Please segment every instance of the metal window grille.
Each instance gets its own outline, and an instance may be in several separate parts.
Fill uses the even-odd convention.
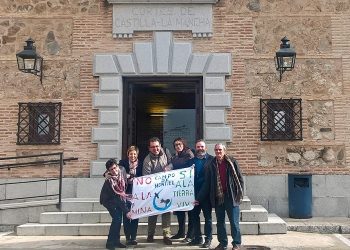
[[[61,112],[61,103],[49,103],[19,103],[18,124],[17,140],[17,144],[22,145],[55,144],[60,144],[60,134]]]
[[[302,140],[302,112],[301,99],[260,99],[260,123],[261,139],[262,141],[277,140]]]

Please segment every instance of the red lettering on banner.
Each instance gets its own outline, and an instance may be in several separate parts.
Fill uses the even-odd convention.
[[[150,184],[152,182],[152,178],[150,177],[139,177],[137,178],[136,179],[136,185],[143,185],[143,184],[145,180],[145,184]]]

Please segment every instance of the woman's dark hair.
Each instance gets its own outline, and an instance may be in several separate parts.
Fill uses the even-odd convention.
[[[184,149],[187,148],[187,143],[185,139],[181,137],[177,137],[179,138],[175,138],[173,142],[174,149],[175,147],[175,143],[176,141],[180,141],[183,145]]]
[[[114,165],[118,166],[117,161],[114,159],[109,159],[106,163],[105,165],[107,170],[110,170],[108,169]]]

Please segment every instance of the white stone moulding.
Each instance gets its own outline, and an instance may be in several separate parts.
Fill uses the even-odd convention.
[[[123,109],[122,78],[130,76],[134,77],[151,76],[170,76],[184,77],[199,76],[203,77],[203,128],[205,139],[209,145],[219,142],[225,143],[232,141],[232,130],[231,126],[227,125],[225,119],[225,109],[230,108],[232,104],[232,100],[231,93],[225,91],[225,77],[231,75],[232,61],[230,53],[192,53],[192,42],[178,42],[174,40],[172,32],[160,31],[154,32],[153,41],[147,42],[134,42],[132,53],[112,53],[95,54],[93,65],[93,75],[99,77],[99,92],[93,94],[93,108],[98,109],[99,113],[98,128],[92,128],[92,142],[98,144],[98,158],[91,163],[91,176],[100,176],[103,169],[102,162],[109,158],[116,158],[120,159],[122,147],[123,115],[122,113]]]

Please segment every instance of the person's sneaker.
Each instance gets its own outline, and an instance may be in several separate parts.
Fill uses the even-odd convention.
[[[174,235],[169,239],[176,239],[185,238],[185,234],[178,233]]]
[[[168,245],[172,245],[172,242],[170,238],[168,237],[164,237],[163,240],[164,244]]]
[[[213,250],[227,250],[227,246],[223,246],[221,243]]]
[[[240,245],[238,245],[234,244],[232,250],[240,250],[241,249]]]
[[[210,248],[211,242],[211,240],[205,240],[205,241],[202,245],[201,247],[204,248]]]
[[[115,247],[116,248],[126,248],[126,244],[125,246],[124,244],[120,242],[116,244]]]
[[[148,235],[147,240],[148,243],[150,243],[154,242],[154,236],[152,235]]]
[[[184,243],[188,243],[192,241],[192,239],[188,237],[185,238],[181,241]]]

